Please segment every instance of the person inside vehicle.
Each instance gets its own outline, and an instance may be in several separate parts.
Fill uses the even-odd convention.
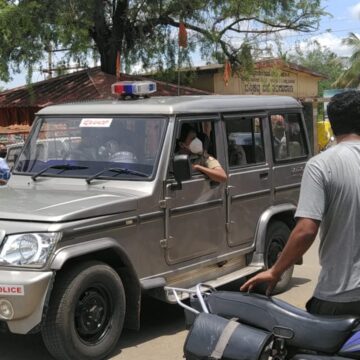
[[[333,132],[336,138],[337,144],[326,151],[319,154],[310,159],[306,165],[302,178],[299,201],[295,216],[297,223],[291,234],[283,251],[273,266],[264,272],[260,273],[249,280],[239,289],[242,291],[250,291],[257,285],[261,283],[267,283],[267,294],[269,295],[286,269],[293,265],[310,247],[314,241],[319,229],[320,242],[319,253],[321,272],[313,296],[306,305],[307,310],[312,314],[335,315],[360,315],[360,180],[360,91],[352,90],[338,94],[331,98],[327,108],[328,114]]]
[[[98,138],[95,132],[99,132],[99,129],[95,128],[89,128],[85,127],[81,129],[81,133],[80,135],[81,139],[77,146],[71,147],[68,150],[63,156],[64,159],[71,160],[89,161],[93,161],[97,160],[98,156]]]
[[[246,155],[245,151],[242,145],[240,145],[236,144],[236,140],[234,139],[229,139],[228,141],[229,165],[232,166],[236,166],[245,165],[247,164]]]
[[[286,143],[285,128],[285,124],[284,117],[281,115],[271,115],[272,130],[273,134],[273,138],[274,148],[277,160],[278,159],[282,159],[286,157]]]
[[[128,144],[124,141],[120,143],[120,142],[114,139],[109,139],[104,145],[99,148],[99,155],[106,160],[114,162],[135,163],[137,159],[134,153],[132,146]]]
[[[196,170],[202,172],[212,180],[216,182],[225,182],[227,178],[226,174],[219,162],[212,156],[208,154],[206,150],[204,150],[202,141],[197,137],[197,133],[195,129],[189,124],[186,123],[182,125],[179,141],[178,139],[178,154],[186,154],[190,156],[190,160],[192,164],[193,170]]]

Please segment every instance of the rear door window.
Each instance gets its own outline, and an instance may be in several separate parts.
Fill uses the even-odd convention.
[[[230,168],[234,167],[243,166],[265,162],[264,142],[263,141],[261,118],[248,116],[249,117],[240,117],[227,118],[225,122],[228,145],[228,159]]]
[[[277,114],[271,114],[270,119],[272,136],[273,152],[275,162],[305,158],[308,154],[308,150],[305,138],[305,134],[301,119],[301,115],[297,113],[290,114],[282,113]]]

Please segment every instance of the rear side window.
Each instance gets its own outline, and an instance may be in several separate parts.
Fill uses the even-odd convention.
[[[305,137],[304,128],[303,128],[300,114],[295,113],[293,114],[286,114],[274,114],[270,116],[272,135],[272,139],[274,159],[276,161],[290,160],[307,156],[308,152]]]
[[[230,118],[225,121],[228,146],[228,150],[229,168],[234,167],[245,166],[265,162],[265,157],[263,139],[261,118],[257,117],[240,117],[238,118]]]

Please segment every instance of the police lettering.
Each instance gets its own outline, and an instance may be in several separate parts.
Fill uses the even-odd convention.
[[[22,289],[21,287],[13,286],[0,286],[0,294],[22,294]]]

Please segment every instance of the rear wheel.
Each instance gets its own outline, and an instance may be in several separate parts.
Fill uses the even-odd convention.
[[[285,246],[291,232],[288,226],[284,222],[278,221],[274,221],[269,224],[267,231],[266,238],[265,259],[264,257],[266,269],[271,268],[275,263]],[[290,266],[283,274],[280,280],[277,284],[273,291],[273,294],[281,293],[287,289],[290,283],[293,274],[294,266]]]
[[[56,359],[63,360],[94,360],[103,359],[113,350],[117,343],[123,327],[125,312],[125,293],[120,277],[111,267],[103,263],[95,262],[87,262],[78,265],[59,274],[54,287],[47,315],[42,330],[42,336],[47,349]]]

